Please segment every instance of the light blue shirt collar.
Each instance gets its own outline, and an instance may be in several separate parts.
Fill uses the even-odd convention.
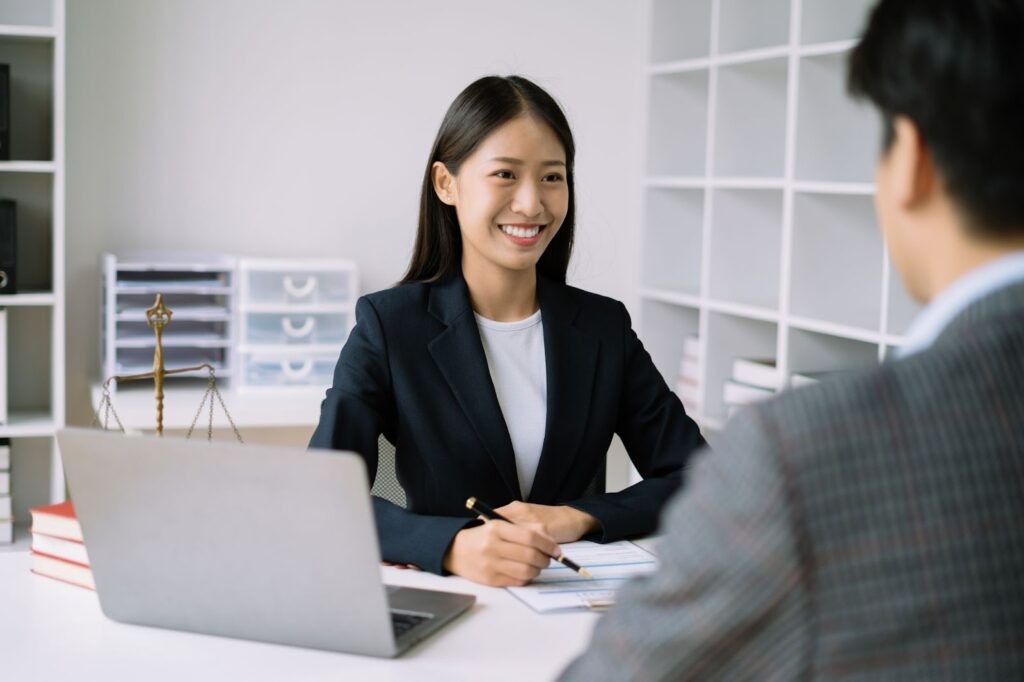
[[[897,357],[907,357],[930,347],[946,326],[961,312],[972,303],[999,289],[1024,280],[1024,249],[999,258],[972,270],[960,277],[938,294],[915,318],[906,335],[904,344],[897,353]]]

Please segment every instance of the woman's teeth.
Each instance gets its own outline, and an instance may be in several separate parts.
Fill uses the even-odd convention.
[[[501,225],[500,227],[502,231],[511,236],[519,238],[531,238],[536,236],[539,232],[541,226],[535,226],[527,228],[523,228],[505,225]]]

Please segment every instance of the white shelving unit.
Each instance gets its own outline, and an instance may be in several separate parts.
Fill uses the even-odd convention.
[[[22,524],[28,520],[27,507],[65,499],[63,470],[54,436],[65,420],[65,158],[64,154],[65,84],[65,0],[18,0],[0,3],[0,62],[10,66],[11,161],[0,161],[0,197],[17,201],[17,241],[18,293],[0,296],[0,306],[7,309],[7,391],[9,411],[7,422],[0,424],[0,437],[12,439],[12,491],[16,520]]]
[[[647,153],[641,279],[641,336],[670,387],[679,379],[684,336],[700,337],[700,423],[713,431],[722,425],[728,412],[721,395],[735,358],[774,358],[782,375],[859,368],[877,363],[893,351],[917,310],[893,271],[872,209],[873,169],[882,138],[878,115],[845,95],[846,62],[874,0],[651,0],[648,80]]]

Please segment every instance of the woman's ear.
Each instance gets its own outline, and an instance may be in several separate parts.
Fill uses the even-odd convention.
[[[433,164],[431,171],[433,186],[436,194],[443,203],[454,206],[456,202],[456,187],[455,178],[444,163],[437,161]]]

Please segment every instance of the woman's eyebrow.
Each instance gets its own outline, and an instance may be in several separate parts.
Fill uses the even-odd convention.
[[[525,162],[520,159],[517,159],[513,157],[493,157],[488,161],[504,163],[512,165],[524,165]],[[565,161],[555,160],[549,160],[541,163],[542,166],[566,166]]]

